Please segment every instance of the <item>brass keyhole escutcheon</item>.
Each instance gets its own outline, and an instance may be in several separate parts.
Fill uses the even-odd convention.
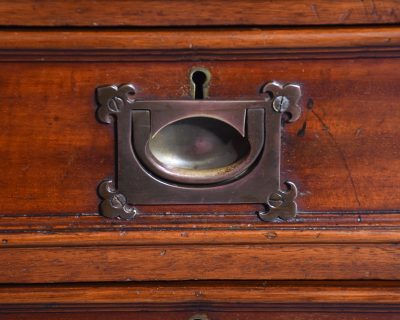
[[[190,72],[190,77],[189,75],[190,83],[190,89],[191,87],[190,93],[193,99],[197,100],[204,99],[208,98],[208,92],[211,75],[210,71],[208,69],[201,67],[194,67]]]

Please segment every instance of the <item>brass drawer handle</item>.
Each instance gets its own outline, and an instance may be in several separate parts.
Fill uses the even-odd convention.
[[[201,106],[196,100],[187,102],[177,101],[170,102],[160,101],[144,102],[149,110],[133,111],[133,149],[139,161],[151,172],[160,177],[172,182],[187,184],[211,184],[222,183],[243,175],[258,158],[264,145],[264,108],[245,109],[242,104],[234,103],[218,106],[218,113],[212,109],[217,104],[214,102],[204,101]],[[173,105],[169,109],[169,116],[179,119],[171,123],[165,123],[152,126],[150,114],[157,112],[151,110],[161,110],[167,103]],[[221,120],[223,111],[227,106],[231,108],[242,107],[241,115],[232,119],[230,123]],[[195,110],[209,109],[206,117],[194,114],[190,115],[187,110]],[[240,128],[240,132],[234,128]],[[235,123],[235,121],[244,123]]]
[[[116,180],[109,179],[101,183],[99,189],[102,199],[101,210],[104,215],[110,217],[133,218],[137,212],[135,206],[145,204],[149,205],[164,204],[261,203],[265,205],[266,211],[257,213],[262,220],[269,221],[279,218],[288,219],[295,216],[297,209],[295,201],[297,190],[293,183],[287,181],[288,191],[282,191],[280,187],[280,142],[282,115],[288,113],[287,122],[294,122],[300,115],[301,109],[298,104],[301,94],[300,86],[293,84],[284,85],[277,82],[270,82],[261,89],[261,97],[253,100],[146,100],[136,99],[135,88],[132,84],[105,86],[97,89],[97,99],[99,106],[97,113],[99,120],[105,123],[115,122],[116,130],[117,165]]]

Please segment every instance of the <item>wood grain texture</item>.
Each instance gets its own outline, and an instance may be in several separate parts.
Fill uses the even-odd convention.
[[[298,202],[300,211],[358,211],[397,211],[400,206],[400,190],[392,187],[400,183],[399,156],[397,121],[400,110],[397,104],[400,60],[396,58],[375,59],[330,59],[255,61],[140,62],[111,63],[47,62],[3,63],[0,78],[1,109],[3,113],[3,128],[0,134],[1,175],[0,180],[0,212],[4,214],[29,214],[92,213],[97,212],[98,198],[96,192],[97,185],[103,178],[114,175],[114,147],[112,126],[99,124],[95,118],[94,90],[97,86],[116,83],[134,83],[137,88],[137,97],[142,99],[159,98],[189,98],[188,72],[194,66],[199,65],[209,68],[213,76],[209,93],[211,98],[251,98],[257,96],[260,86],[267,81],[300,82],[304,89],[304,106],[312,98],[314,107],[304,108],[301,120],[285,127],[283,138],[283,179],[291,179],[298,185],[300,192]]]
[[[359,279],[400,280],[400,249],[398,244],[313,244],[295,244],[267,245],[189,245],[181,246],[167,245],[147,246],[89,247],[9,248],[1,248],[0,283],[44,283],[67,282],[109,282],[175,280],[272,280],[276,279],[289,280],[341,280]]]
[[[351,212],[341,213],[301,213],[294,219],[288,221],[276,223],[264,223],[254,213],[255,208],[251,205],[242,212],[244,206],[210,205],[183,206],[146,206],[146,211],[133,220],[105,219],[97,214],[62,214],[58,215],[50,214],[2,215],[0,221],[0,233],[18,233],[49,234],[59,232],[138,231],[153,231],[168,230],[172,231],[189,230],[237,230],[241,231],[248,230],[287,230],[291,229],[300,231],[311,230],[328,230],[339,231],[348,229],[353,230],[383,230],[387,231],[399,229],[400,223],[400,214],[391,212],[387,213],[379,212],[373,213]]]
[[[250,305],[215,304],[179,305],[141,305],[137,306],[127,305],[113,305],[107,304],[99,306],[65,306],[49,305],[39,306],[31,305],[11,306],[3,307],[0,314],[4,320],[40,320],[44,319],[59,320],[81,319],[90,320],[163,320],[167,319],[182,320],[195,319],[200,315],[205,316],[210,320],[262,320],[266,319],[279,320],[293,319],[298,320],[381,320],[382,318],[390,320],[400,319],[399,306],[386,304],[362,305],[336,305],[322,304],[312,305],[300,304]]]
[[[339,28],[328,27],[324,28],[313,28],[307,27],[292,29],[245,28],[215,29],[201,29],[189,28],[180,30],[168,29],[143,30],[119,29],[106,29],[102,30],[82,29],[75,30],[65,29],[49,29],[45,30],[25,29],[0,29],[0,50],[109,50],[113,51],[124,50],[140,51],[145,50],[200,50],[209,49],[214,50],[229,49],[234,50],[247,49],[258,49],[267,48],[271,50],[281,49],[292,50],[311,50],[315,48],[346,48],[355,51],[367,51],[377,47],[384,49],[400,46],[400,26],[357,27],[352,26]]]
[[[399,214],[301,214],[295,219],[284,223],[266,224],[261,221],[252,213],[241,215],[225,213],[221,214],[213,212],[212,214],[177,213],[166,216],[162,214],[143,214],[133,221],[126,221],[105,219],[96,215],[87,216],[46,216],[26,217],[20,216],[0,217],[0,247],[6,248],[63,247],[84,246],[89,247],[104,246],[165,245],[212,244],[216,245],[237,244],[283,244],[287,243],[322,244],[348,244],[399,243],[400,218]]]
[[[177,305],[181,304],[194,305],[203,303],[221,304],[225,303],[234,304],[254,304],[265,305],[284,302],[288,304],[313,304],[317,303],[334,304],[398,304],[400,300],[400,287],[398,281],[366,281],[362,282],[350,281],[300,281],[296,282],[290,281],[238,281],[234,282],[220,281],[201,281],[181,282],[170,282],[115,284],[71,284],[49,285],[4,285],[0,287],[0,305],[23,304],[56,304],[60,305],[83,304],[130,304],[143,305],[151,303]]]
[[[0,141],[0,319],[166,319],[188,319],[196,314],[205,314],[209,320],[304,319],[400,319],[399,259],[400,191],[395,187],[400,181],[400,167],[398,90],[400,59],[400,29],[397,25],[400,21],[399,2],[395,0],[375,1],[241,1],[109,1],[0,1],[0,108],[3,117]],[[299,216],[291,221],[267,224],[260,222],[255,214],[258,205],[225,206],[221,205],[144,207],[134,222],[106,219],[98,215],[96,188],[99,181],[114,174],[114,139],[112,127],[99,124],[95,119],[94,89],[100,85],[131,82],[136,85],[138,99],[189,98],[188,71],[198,65],[211,69],[212,77],[210,96],[217,99],[254,98],[265,81],[299,82],[304,88],[304,113],[300,120],[283,131],[283,179],[292,179],[299,187]],[[145,26],[170,28],[124,28]],[[216,25],[228,28],[210,29]]]
[[[369,24],[396,23],[400,22],[399,2],[395,0],[368,1],[346,0],[337,1],[321,0],[317,1],[301,0],[266,1],[252,0],[236,0],[232,1],[222,0],[215,1],[207,0],[199,2],[195,1],[181,1],[177,0],[169,1],[156,0],[144,1],[129,1],[119,0],[110,2],[105,0],[92,0],[86,1],[72,0],[68,1],[56,0],[25,0],[9,1],[1,0],[0,5],[0,26],[80,26],[173,26],[236,25],[296,25],[343,24]]]
[[[62,247],[85,246],[119,246],[152,244],[156,245],[167,244],[178,244],[182,245],[197,244],[269,244],[302,243],[307,244],[336,243],[351,244],[358,243],[399,243],[399,229],[385,229],[353,230],[355,227],[338,230],[326,230],[326,227],[310,230],[306,228],[297,230],[279,230],[271,228],[266,230],[197,230],[182,229],[178,231],[170,230],[147,231],[139,230],[128,230],[122,226],[121,231],[97,232],[69,232],[42,231],[27,233],[0,233],[0,248],[33,247],[46,247],[57,246]]]

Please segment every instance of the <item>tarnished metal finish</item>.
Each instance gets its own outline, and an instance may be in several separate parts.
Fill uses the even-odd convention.
[[[131,84],[128,84],[120,86],[108,86],[97,88],[96,92],[97,100],[99,107],[97,110],[97,116],[100,121],[106,123],[111,123],[112,119],[112,115],[116,115],[118,113],[123,109],[125,104],[135,93],[135,87]]]
[[[262,88],[263,99],[230,101],[220,100],[153,100],[149,101],[134,99],[135,89],[132,84],[97,88],[97,99],[99,106],[97,113],[99,120],[111,124],[113,117],[116,128],[117,151],[116,168],[116,187],[112,180],[103,181],[99,187],[99,192],[103,200],[100,206],[101,211],[106,217],[133,218],[137,213],[134,206],[138,205],[167,204],[186,204],[261,203],[265,204],[266,210],[257,214],[262,220],[289,219],[297,214],[295,200],[297,189],[293,183],[287,182],[288,191],[281,191],[280,186],[280,141],[281,119],[283,113],[290,113],[289,122],[298,119],[301,110],[298,104],[301,93],[299,85],[290,84],[285,86],[277,82],[271,82]]]
[[[246,119],[242,120],[242,114],[239,119],[246,124],[246,130],[242,135],[232,126],[221,120],[209,117],[200,117],[196,116],[182,119],[166,125],[154,134],[151,134],[150,111],[134,111],[133,130],[134,143],[133,148],[139,160],[154,174],[169,181],[187,184],[210,184],[221,183],[239,176],[246,172],[257,159],[261,152],[264,142],[264,109],[258,108],[247,110],[247,115],[242,111]],[[148,106],[152,107],[157,104],[149,102]]]
[[[283,112],[290,114],[290,118],[287,122],[294,122],[299,118],[301,113],[301,109],[299,105],[299,101],[301,97],[301,89],[299,85],[295,84],[288,84],[284,85],[278,82],[274,81],[267,84],[262,88],[261,92],[269,95],[273,100],[273,107],[274,111],[282,113]]]
[[[277,112],[286,112],[288,109],[290,105],[290,102],[288,98],[284,96],[277,96],[273,101],[273,105],[272,103],[273,109]]]
[[[277,219],[287,220],[295,216],[297,211],[297,205],[295,201],[297,194],[297,188],[293,182],[287,181],[285,183],[288,189],[287,191],[280,191],[271,194],[267,202],[266,209],[267,210],[257,213],[261,220],[266,221],[273,221]]]
[[[110,179],[102,182],[99,186],[99,194],[103,200],[100,205],[100,209],[104,216],[111,218],[115,218],[132,219],[137,214],[137,210],[132,206],[128,204],[125,196],[117,191],[114,186],[114,182]]]

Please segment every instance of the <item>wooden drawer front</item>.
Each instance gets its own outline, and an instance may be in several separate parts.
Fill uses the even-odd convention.
[[[400,134],[397,123],[400,113],[399,102],[400,36],[399,27],[353,28],[288,30],[189,30],[179,33],[175,30],[130,31],[124,30],[80,31],[40,31],[2,30],[0,48],[0,94],[3,122],[0,134],[0,185],[0,227],[1,237],[0,282],[12,284],[23,283],[128,282],[136,281],[229,280],[399,280],[399,209],[400,205],[399,144]],[[114,174],[114,130],[96,120],[95,88],[103,85],[133,83],[137,89],[137,97],[143,99],[190,99],[188,73],[195,65],[207,68],[212,74],[209,96],[216,99],[251,99],[258,96],[261,86],[271,80],[300,83],[304,89],[302,118],[282,131],[283,147],[282,178],[294,180],[299,189],[297,218],[286,222],[264,223],[257,218],[255,205],[147,206],[140,207],[140,213],[133,221],[111,220],[98,215],[97,185],[103,179]],[[394,303],[399,297],[395,296],[379,303]]]
[[[305,91],[303,116],[297,122],[286,127],[283,134],[283,177],[295,182],[300,192],[297,202],[300,211],[394,211],[400,207],[400,189],[393,187],[400,182],[398,171],[400,162],[398,141],[400,137],[397,122],[400,112],[398,105],[398,89],[400,60],[396,58],[369,58],[347,59],[318,59],[253,61],[145,62],[3,62],[0,75],[2,108],[4,119],[1,137],[1,167],[0,212],[6,214],[29,214],[96,213],[99,200],[95,189],[101,180],[114,174],[114,136],[112,128],[98,123],[95,117],[94,91],[97,86],[108,84],[135,83],[138,97],[143,99],[174,98],[189,98],[188,72],[194,66],[202,66],[210,69],[212,80],[209,92],[210,98],[233,98],[237,99],[257,97],[261,86],[267,81],[276,80],[301,83]]]

